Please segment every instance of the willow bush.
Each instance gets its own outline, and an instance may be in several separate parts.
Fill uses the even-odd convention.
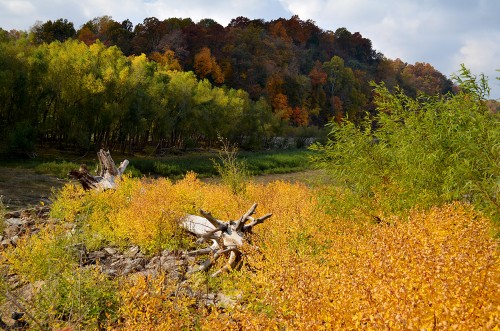
[[[361,128],[346,120],[340,124],[331,124],[330,140],[325,144],[312,147],[321,153],[315,157],[315,161],[330,170],[332,177],[336,179],[339,187],[344,188],[344,199],[333,201],[328,206],[343,204],[349,209],[355,204],[366,213],[371,213],[378,217],[393,213],[400,213],[414,207],[425,208],[456,200],[472,203],[498,220],[500,209],[498,198],[500,194],[500,136],[499,115],[489,111],[482,100],[484,87],[463,67],[461,83],[467,82],[467,89],[457,94],[438,97],[430,97],[422,95],[415,99],[409,97],[399,90],[392,94],[383,84],[374,84],[375,101],[378,114],[366,117]]]

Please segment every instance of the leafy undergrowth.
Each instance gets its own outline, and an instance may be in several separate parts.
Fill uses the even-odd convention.
[[[68,327],[75,329],[146,330],[229,330],[284,329],[288,330],[411,329],[495,329],[500,323],[500,266],[498,241],[492,239],[490,221],[474,211],[472,206],[456,203],[410,213],[407,220],[389,217],[378,224],[369,219],[349,220],[336,218],[324,212],[318,192],[301,184],[292,184],[279,181],[264,185],[248,183],[243,193],[235,194],[226,186],[200,182],[193,173],[175,183],[168,180],[124,179],[116,191],[86,193],[71,184],[65,187],[53,205],[52,215],[64,221],[18,242],[18,246],[2,253],[11,270],[25,281],[40,284],[31,314],[51,328]],[[75,245],[84,245],[89,249],[97,249],[105,245],[125,248],[137,244],[142,251],[152,254],[163,249],[184,250],[194,245],[193,240],[180,231],[177,222],[184,213],[197,213],[200,208],[211,212],[217,219],[228,220],[241,216],[253,202],[258,202],[257,217],[271,211],[274,216],[255,228],[251,244],[244,248],[244,264],[241,269],[212,279],[199,274],[190,275],[185,284],[193,290],[222,293],[233,298],[237,304],[224,307],[208,306],[180,289],[181,285],[165,275],[155,278],[139,276],[109,280],[90,268],[79,265],[77,254],[68,254]],[[73,228],[69,235],[60,228]]]

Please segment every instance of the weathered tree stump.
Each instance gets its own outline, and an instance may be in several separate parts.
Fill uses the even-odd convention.
[[[97,154],[99,162],[98,175],[94,176],[90,174],[85,164],[82,164],[78,170],[71,170],[68,175],[72,178],[80,182],[82,186],[85,190],[95,189],[99,190],[112,189],[116,188],[115,178],[122,176],[130,161],[125,160],[117,167],[112,159],[109,151],[104,151],[102,148]]]
[[[227,263],[220,269],[211,275],[216,276],[226,270],[232,270],[237,266],[241,259],[242,254],[240,250],[245,241],[245,234],[252,231],[253,227],[263,222],[273,215],[269,213],[259,218],[255,219],[251,216],[255,213],[257,202],[237,221],[224,222],[214,218],[210,212],[200,210],[202,217],[194,215],[188,215],[181,221],[181,226],[198,237],[197,243],[203,243],[209,241],[213,241],[210,247],[188,252],[188,256],[198,255],[213,254],[213,256],[204,261],[195,271],[205,271],[209,270],[215,261],[223,255],[230,254]],[[251,222],[246,224],[247,220]]]

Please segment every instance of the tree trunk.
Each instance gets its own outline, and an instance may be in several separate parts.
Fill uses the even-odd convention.
[[[101,149],[97,154],[99,162],[99,171],[97,176],[90,175],[86,165],[82,164],[78,170],[72,170],[68,173],[70,177],[79,181],[85,190],[95,189],[99,190],[112,189],[116,188],[115,177],[121,177],[129,163],[129,160],[124,160],[117,168],[111,157],[110,153]]]

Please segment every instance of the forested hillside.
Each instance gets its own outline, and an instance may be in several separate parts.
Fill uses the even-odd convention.
[[[131,153],[147,146],[184,148],[210,146],[215,142],[218,133],[245,148],[265,148],[270,137],[284,135],[319,135],[313,128],[322,128],[331,120],[339,121],[347,117],[355,122],[361,121],[366,112],[375,113],[370,81],[384,82],[391,92],[398,85],[411,97],[423,93],[430,95],[445,94],[453,89],[451,81],[427,63],[408,64],[399,59],[392,60],[373,49],[371,41],[342,27],[334,31],[324,31],[312,21],[304,21],[295,16],[268,22],[240,17],[233,19],[225,28],[210,18],[194,23],[191,19],[169,18],[162,21],[151,16],[135,26],[129,21],[117,22],[107,15],[88,22],[76,30],[72,22],[64,19],[37,23],[28,31],[0,31],[0,139],[4,151],[33,151],[37,145],[86,150],[102,146]]]

